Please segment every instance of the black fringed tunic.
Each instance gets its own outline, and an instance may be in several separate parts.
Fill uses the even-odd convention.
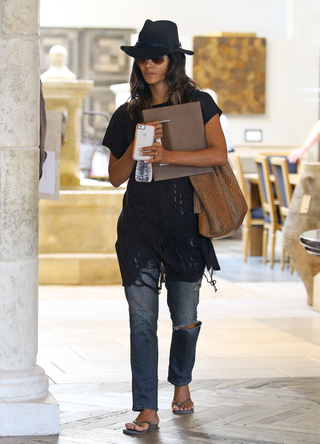
[[[196,282],[203,276],[206,267],[209,273],[210,281],[214,286],[213,272],[220,269],[211,240],[200,235],[198,229],[198,215],[194,213],[193,198],[194,194],[193,189],[188,177],[143,183],[135,181],[135,168],[129,178],[123,201],[123,208],[118,220],[116,249],[121,272],[123,285],[130,286],[141,278],[141,271],[147,268],[151,260],[159,268],[164,276],[169,276],[179,281]],[[103,145],[109,148],[112,154],[118,159],[123,156],[134,138],[136,125],[143,122],[137,111],[131,116],[127,113],[125,104],[117,109],[112,117],[103,140]],[[217,113],[221,116],[221,111],[209,94],[198,90],[191,94],[192,101],[200,101],[204,125]],[[157,106],[170,106],[167,102]]]

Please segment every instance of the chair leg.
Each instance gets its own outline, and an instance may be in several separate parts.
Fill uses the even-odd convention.
[[[270,263],[270,267],[273,268],[274,262],[275,243],[276,237],[275,232],[272,232],[271,235],[271,252]]]
[[[243,227],[242,230],[242,235],[243,253],[243,259],[245,263],[247,260],[248,253],[249,241],[250,229],[246,227]]]
[[[284,244],[282,243],[281,261],[281,269],[283,272],[285,265],[285,253]]]
[[[265,228],[263,230],[263,237],[262,250],[263,260],[263,264],[266,264],[267,258],[267,252],[268,234],[268,230],[269,229]]]

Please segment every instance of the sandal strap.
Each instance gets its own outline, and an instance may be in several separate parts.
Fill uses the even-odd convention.
[[[180,403],[179,403],[174,400],[172,401],[173,403],[174,404],[180,408],[182,406],[188,402],[191,401],[191,398],[189,398],[185,400]]]
[[[143,421],[139,423],[137,423],[134,419],[133,424],[134,424],[140,427],[141,425],[145,423],[149,424],[150,427],[152,425],[151,422],[147,421]]]

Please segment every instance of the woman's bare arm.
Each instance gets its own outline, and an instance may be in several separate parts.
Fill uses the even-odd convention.
[[[132,158],[133,142],[132,142],[123,156],[119,160],[110,152],[109,167],[109,181],[114,187],[118,187],[126,181],[129,177],[136,163],[136,161]]]

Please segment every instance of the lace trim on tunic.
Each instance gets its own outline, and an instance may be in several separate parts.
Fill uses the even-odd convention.
[[[207,266],[204,275],[204,276],[209,284],[212,285],[215,291],[216,292],[217,292],[216,281],[217,280],[213,279],[213,275],[215,274],[215,270],[212,268],[208,269]]]
[[[139,287],[143,287],[145,286],[155,291],[159,294],[161,293],[163,283],[165,283],[166,277],[163,265],[162,267],[161,265],[160,272],[158,280],[148,269],[143,269],[140,275],[136,281],[132,285]],[[216,271],[212,268],[208,269],[207,266],[203,275],[209,284],[213,286],[216,293],[217,291],[216,281],[213,277]],[[151,280],[151,283],[145,281],[145,276]]]

